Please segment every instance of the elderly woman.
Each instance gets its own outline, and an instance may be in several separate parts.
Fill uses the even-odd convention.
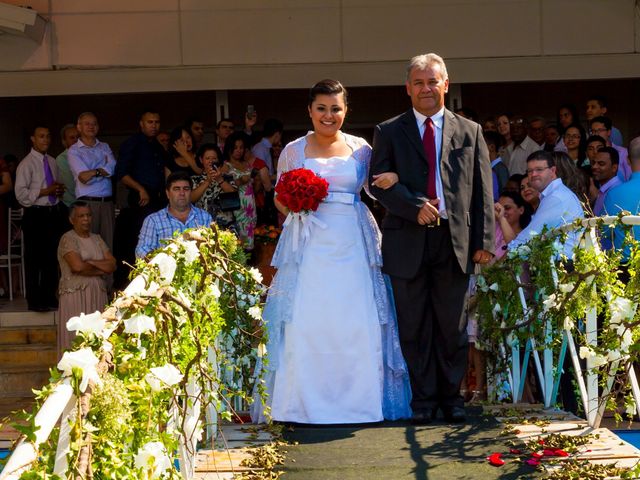
[[[69,207],[69,220],[73,228],[61,237],[57,254],[61,272],[59,287],[58,334],[58,349],[59,355],[70,346],[75,334],[66,330],[66,324],[69,319],[82,313],[89,314],[97,310],[101,311],[107,302],[107,286],[105,276],[114,272],[116,268],[116,261],[106,244],[99,235],[91,233],[91,226],[92,216],[90,208],[86,202],[76,201]]]
[[[191,201],[196,206],[208,212],[219,227],[235,231],[235,219],[232,211],[224,211],[220,201],[221,194],[225,193],[236,192],[237,188],[224,177],[226,170],[221,160],[221,154],[217,145],[210,143],[206,143],[199,148],[197,155],[197,160],[203,168],[202,174],[191,177],[192,184]]]

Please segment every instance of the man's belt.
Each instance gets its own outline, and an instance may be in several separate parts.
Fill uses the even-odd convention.
[[[77,200],[85,201],[102,202],[108,202],[113,201],[113,196],[103,197],[83,196],[77,198]]]

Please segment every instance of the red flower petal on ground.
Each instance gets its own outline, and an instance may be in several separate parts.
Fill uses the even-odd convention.
[[[496,466],[503,466],[505,462],[501,458],[502,454],[500,453],[494,453],[487,457],[487,459],[491,465]]]
[[[561,449],[555,449],[555,455],[559,457],[568,457],[569,455],[569,453]]]
[[[535,459],[538,460],[544,456],[543,453],[538,452],[534,452],[530,455]]]
[[[543,439],[539,439],[538,442],[538,444],[543,445],[545,444],[545,440]]]
[[[511,450],[510,448],[510,453],[513,454],[520,454],[522,453],[521,450],[513,448]]]
[[[525,461],[525,463],[531,466],[538,466],[540,465],[540,461],[536,459],[530,458]]]

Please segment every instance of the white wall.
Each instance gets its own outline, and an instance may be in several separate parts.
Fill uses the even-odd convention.
[[[0,34],[0,96],[147,91],[305,87],[322,76],[335,76],[352,86],[391,85],[402,83],[405,61],[414,54],[433,50],[445,57],[453,83],[586,78],[634,78],[640,71],[640,16],[633,0],[205,0],[3,0],[11,4],[31,7],[50,21],[43,42],[39,45],[29,39]]]

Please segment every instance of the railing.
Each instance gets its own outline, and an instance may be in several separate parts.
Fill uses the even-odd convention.
[[[228,416],[234,411],[232,405],[249,396],[248,387],[241,384],[255,363],[262,330],[259,301],[264,290],[255,269],[247,269],[242,262],[243,254],[232,234],[208,229],[187,231],[164,247],[146,264],[139,263],[135,278],[104,312],[85,316],[74,323],[82,325],[73,352],[66,352],[58,367],[65,372],[60,379],[46,388],[42,404],[31,420],[32,430],[20,439],[0,475],[0,480],[15,480],[44,458],[54,467],[47,473],[66,478],[86,478],[91,476],[91,455],[101,468],[112,469],[119,478],[134,478],[144,471],[144,478],[155,478],[169,469],[171,478],[178,475],[173,466],[173,452],[177,452],[180,476],[185,479],[193,479],[197,443],[203,428],[201,419],[206,412],[208,441],[214,441],[219,415]],[[92,395],[100,394],[98,384],[107,378],[122,385],[121,403],[127,404],[128,423],[124,429],[134,429],[133,438],[109,447],[111,454],[104,454],[97,446],[112,439],[95,437],[108,428],[108,420],[96,430],[87,425],[92,406]],[[51,436],[57,424],[60,428],[57,438]],[[49,469],[45,462],[37,468]],[[165,362],[164,368],[153,368]]]
[[[522,324],[527,325],[526,329],[520,331],[519,338],[512,333],[506,334],[506,343],[510,347],[510,352],[502,348],[501,353],[509,362],[508,380],[514,403],[521,402],[529,361],[532,354],[545,408],[550,408],[556,404],[560,380],[559,370],[563,365],[568,351],[573,367],[587,421],[591,427],[596,428],[601,424],[606,404],[605,400],[611,391],[616,374],[621,367],[627,371],[626,378],[635,402],[635,409],[640,416],[640,392],[632,361],[628,355],[623,355],[609,362],[608,374],[603,390],[599,393],[599,375],[594,357],[590,356],[586,358],[586,372],[582,368],[574,337],[585,338],[584,346],[598,347],[598,314],[594,303],[588,304],[584,310],[584,334],[579,336],[574,324],[564,325],[560,332],[554,330],[551,319],[544,320],[544,344],[542,348],[538,347],[533,334],[530,334],[528,317],[531,313],[531,300],[527,301],[520,274],[516,276],[518,294],[522,308]],[[596,229],[616,224],[632,226],[640,225],[640,216],[627,215],[584,219],[583,221],[562,226],[558,231],[565,232],[581,230],[580,241],[576,248],[602,255]],[[559,294],[558,274],[555,259],[550,257],[550,270],[555,291],[550,293]],[[555,352],[552,346],[553,336],[561,335],[561,345],[557,356],[554,361]],[[597,298],[596,284],[591,276],[584,280],[592,285],[592,298]],[[522,337],[526,338],[523,353],[521,347]],[[540,349],[542,353],[542,361],[539,354]]]

